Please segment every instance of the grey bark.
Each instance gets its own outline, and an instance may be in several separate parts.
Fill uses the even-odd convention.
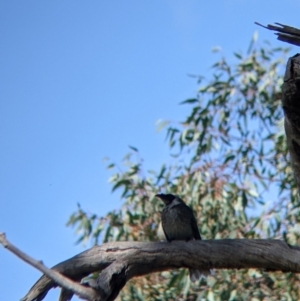
[[[78,281],[92,272],[101,271],[98,279],[90,283],[90,286],[100,293],[101,297],[93,300],[103,301],[114,300],[128,280],[134,277],[160,271],[179,268],[216,269],[228,269],[257,268],[269,271],[300,272],[300,248],[289,246],[285,242],[277,240],[243,240],[224,239],[220,240],[190,241],[191,242],[175,241],[171,243],[163,242],[119,242],[107,243],[100,246],[96,246],[84,252],[53,267],[53,269],[74,280]],[[49,278],[43,275],[33,286],[22,301],[32,301],[43,300],[49,290],[57,285]]]
[[[284,79],[284,83],[282,89],[282,103],[285,116],[284,121],[288,147],[289,149],[294,176],[295,178],[299,193],[300,193],[300,55],[298,53],[293,57],[289,58],[287,65]]]
[[[288,147],[290,154],[292,167],[296,183],[298,188],[298,192],[300,193],[300,54],[296,54],[296,55],[288,59],[282,90],[282,103],[285,116],[284,121]],[[256,24],[270,30],[277,31],[276,36],[277,34],[279,40],[295,45],[300,46],[300,29],[278,23],[274,23],[280,26],[270,25],[264,26],[256,22]]]

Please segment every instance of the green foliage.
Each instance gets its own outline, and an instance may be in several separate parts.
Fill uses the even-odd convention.
[[[164,122],[171,153],[171,163],[166,163],[157,171],[145,171],[138,149],[131,147],[131,152],[122,160],[126,170],[122,171],[112,162],[107,167],[115,172],[110,179],[113,191],[120,190],[123,203],[120,209],[109,213],[104,217],[88,214],[80,208],[70,217],[69,225],[77,226],[80,242],[91,238],[94,243],[121,240],[156,241],[161,238],[159,227],[162,203],[154,197],[157,192],[167,192],[180,195],[195,212],[202,236],[207,239],[232,238],[283,238],[293,245],[299,243],[299,203],[291,170],[289,165],[284,132],[282,124],[283,114],[281,107],[281,87],[287,49],[273,48],[267,44],[260,46],[252,40],[247,54],[234,53],[234,58],[229,61],[222,57],[212,66],[210,78],[198,77],[199,90],[195,97],[181,103],[190,106],[190,113],[184,121],[172,124]],[[255,270],[224,270],[216,271],[216,275],[196,284],[190,282],[185,269],[177,271],[164,272],[134,279],[128,283],[119,298],[123,300],[293,300],[300,299],[300,294],[297,275],[277,273],[268,273]]]

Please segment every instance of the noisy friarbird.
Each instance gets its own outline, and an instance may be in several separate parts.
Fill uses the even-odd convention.
[[[168,242],[175,240],[184,240],[186,241],[195,239],[196,240],[201,240],[201,238],[195,217],[191,208],[186,205],[182,199],[177,196],[170,194],[158,194],[155,196],[163,201],[165,205],[161,215],[162,219],[162,227],[166,238]],[[200,279],[202,275],[206,276],[211,273],[208,271],[201,271],[193,269],[189,269],[190,277],[191,281],[194,282]]]

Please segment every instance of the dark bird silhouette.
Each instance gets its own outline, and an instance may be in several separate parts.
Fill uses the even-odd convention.
[[[191,208],[186,205],[182,199],[177,196],[170,194],[157,194],[156,197],[162,200],[165,205],[161,215],[162,219],[162,227],[166,238],[168,242],[175,240],[185,240],[187,241],[195,239],[196,240],[201,240],[201,238],[195,217]],[[189,269],[191,282],[194,282],[199,279],[203,276],[206,276],[211,273],[208,271],[201,271],[193,269]]]

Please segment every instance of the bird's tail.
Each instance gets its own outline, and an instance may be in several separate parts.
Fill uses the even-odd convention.
[[[193,282],[197,282],[196,281],[201,279],[201,277],[206,277],[210,275],[213,275],[213,271],[211,270],[203,270],[189,269],[190,280]]]

